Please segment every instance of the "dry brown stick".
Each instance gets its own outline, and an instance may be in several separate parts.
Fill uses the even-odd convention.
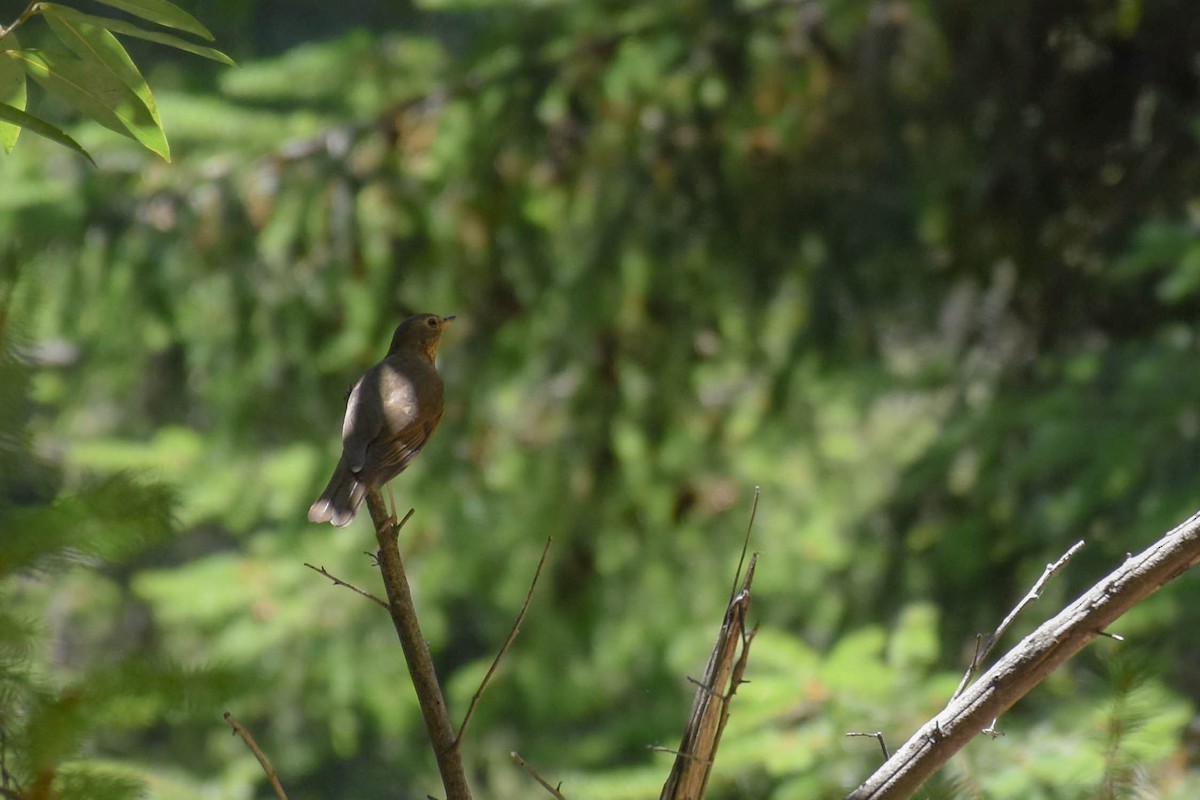
[[[230,712],[226,711],[223,716],[227,723],[231,725],[234,735],[240,736],[260,763],[279,800],[287,800],[287,796],[278,778],[277,774],[266,755],[260,748],[248,730],[237,721]]]
[[[742,572],[749,549],[749,543],[757,513],[761,492],[761,486],[755,485],[752,506],[744,539],[742,549],[729,596],[729,603],[733,602],[742,579]]]
[[[751,604],[750,590],[756,567],[757,554],[751,556],[741,590],[728,605],[718,638],[693,701],[693,705],[672,770],[660,793],[660,800],[699,800],[704,797],[717,750],[729,715],[729,702],[741,683],[754,633],[745,631],[746,616]],[[740,657],[735,660],[740,644]]]
[[[355,585],[340,579],[326,570],[323,566],[319,568],[305,561],[304,566],[309,568],[329,579],[336,585],[345,587],[370,600],[386,610],[389,607],[387,603],[373,594]]]
[[[548,555],[552,542],[552,537],[548,537],[528,590],[522,607],[506,640],[496,655],[473,697],[461,724],[454,744],[456,749],[460,747],[468,727],[482,696],[498,667],[500,662],[515,640],[525,617]]]
[[[752,600],[750,591],[756,566],[757,554],[751,556],[744,578],[742,577],[760,496],[760,487],[756,486],[753,503],[733,586],[719,635],[706,667],[703,679],[699,681],[691,712],[672,770],[660,793],[660,800],[701,800],[705,794],[718,747],[730,714],[730,701],[743,681],[744,672],[748,662],[749,649],[757,629],[747,632],[745,628],[746,619]],[[740,644],[740,656],[734,660]]]
[[[378,561],[388,598],[389,610],[401,644],[421,709],[448,800],[470,800],[471,795],[460,756],[456,747],[454,731],[449,719],[444,698],[432,661],[428,645],[421,631],[400,555],[397,540],[398,532],[413,514],[412,509],[398,524],[388,512],[378,491],[373,489],[366,494],[367,505],[375,527],[379,546]]]
[[[879,770],[847,796],[847,800],[898,800],[909,797],[948,759],[1047,676],[1105,630],[1119,616],[1200,561],[1200,511],[1141,553],[1133,556],[1053,618],[1028,635],[956,699],[908,740]]]
[[[557,800],[566,800],[565,796],[560,792],[561,782],[558,787],[552,786],[516,752],[514,751],[509,755],[521,768],[544,788]]]
[[[960,696],[994,647],[1022,610],[1041,597],[1041,593],[1050,578],[1060,570],[1084,545],[1084,541],[1080,540],[1071,547],[1056,561],[1047,565],[1040,577],[1017,605],[1013,608],[987,640],[981,643],[977,640],[975,654],[957,689],[952,696],[952,700]]]

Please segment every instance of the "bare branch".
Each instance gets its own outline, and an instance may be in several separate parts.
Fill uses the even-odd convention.
[[[223,716],[227,723],[231,725],[234,735],[240,736],[260,763],[279,800],[287,800],[287,796],[278,778],[277,774],[266,755],[260,748],[248,730],[237,721],[230,712],[226,711]]]
[[[890,758],[890,754],[886,745],[883,733],[880,731],[875,732],[849,732],[844,735],[847,737],[860,737],[875,738],[880,746],[885,761]]]
[[[0,25],[0,39],[8,35],[17,28],[38,12],[38,4],[37,0],[32,0],[14,22],[7,26]]]
[[[742,572],[749,549],[750,539],[756,517],[761,491],[761,486],[756,485],[749,519],[738,564],[729,597],[728,603],[732,604],[742,577]]]
[[[413,514],[413,509],[398,523],[388,512],[378,490],[372,489],[367,492],[366,499],[379,544],[378,562],[387,592],[389,610],[401,644],[426,725],[448,800],[471,800],[471,795],[441,689],[433,665],[428,645],[421,631],[397,544],[398,532]]]
[[[458,731],[454,744],[456,749],[460,747],[471,720],[484,692],[489,684],[502,659],[515,640],[518,635],[546,561],[553,540],[549,536],[544,547],[522,607],[512,628],[505,642],[496,655],[473,697]]]
[[[730,701],[743,681],[751,644],[757,629],[746,630],[746,618],[752,601],[751,588],[757,561],[757,554],[751,555],[743,579],[742,570],[745,564],[761,491],[757,485],[733,585],[720,631],[701,681],[690,680],[698,685],[689,719],[670,774],[660,794],[660,800],[698,800],[704,797],[717,751],[730,714]]]
[[[660,800],[698,799],[704,796],[717,750],[729,716],[730,701],[742,681],[754,632],[746,630],[746,617],[751,604],[750,588],[753,580],[757,558],[755,553],[750,559],[741,590],[728,605],[717,642],[711,654],[703,678],[699,683],[688,722],[671,772],[660,794]]]
[[[995,732],[993,721],[1051,673],[1105,630],[1112,621],[1200,561],[1200,513],[1195,514],[1138,556],[1134,556],[1051,619],[1032,632],[932,720],[911,737],[875,774],[847,796],[847,800],[897,800],[908,797],[969,740],[985,729]]]
[[[1047,565],[1041,576],[1030,590],[1005,618],[993,634],[982,644],[977,640],[975,654],[957,689],[952,696],[952,700],[961,695],[974,675],[1003,635],[1022,610],[1039,598],[1043,589],[1051,577],[1061,569],[1084,545],[1084,541],[1080,540],[1076,543],[1056,561]]]
[[[510,753],[511,758],[529,775],[551,794],[557,800],[567,800],[560,790],[561,784],[557,786],[552,786],[517,753],[514,751]]]
[[[357,586],[342,580],[327,571],[323,566],[319,568],[305,561],[304,566],[317,572],[330,580],[336,585],[345,587],[370,600],[386,610],[388,609],[388,604],[384,601],[373,594]]]

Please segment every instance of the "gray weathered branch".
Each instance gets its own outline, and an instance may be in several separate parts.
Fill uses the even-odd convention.
[[[1052,619],[1038,627],[905,743],[891,758],[864,783],[848,795],[847,800],[899,800],[910,797],[948,759],[1059,666],[1073,656],[1126,611],[1200,561],[1200,511],[1143,552],[1129,558],[1122,565]]]

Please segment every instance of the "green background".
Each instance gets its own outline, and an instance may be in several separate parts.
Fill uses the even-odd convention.
[[[441,791],[394,632],[384,612],[303,567],[305,561],[380,593],[366,515],[344,531],[306,523],[305,511],[333,470],[346,388],[384,352],[396,322],[412,311],[459,315],[440,349],[448,403],[440,430],[394,488],[398,505],[417,509],[401,540],[423,623],[457,721],[517,615],[547,536],[555,541],[528,619],[480,708],[463,754],[478,798],[530,798],[542,792],[508,758],[515,749],[574,800],[656,797],[673,758],[647,746],[675,747],[723,610],[757,485],[755,619],[761,626],[714,773],[711,797],[788,799],[842,797],[879,764],[876,744],[844,733],[882,730],[894,748],[948,700],[975,645],[1074,541],[1088,542],[1000,646],[1004,647],[1200,506],[1200,17],[1185,0],[933,2],[298,2],[186,2],[239,68],[130,44],[153,88],[172,149],[170,165],[36,93],[31,108],[69,129],[99,164],[25,134],[0,169],[0,718],[8,769],[31,797],[42,780],[62,797],[269,798],[262,771],[220,717],[228,709],[257,736],[292,798],[420,798]],[[921,796],[977,798],[1192,798],[1200,796],[1200,582],[1187,574],[1113,626],[1126,641],[1099,640],[999,720],[1005,737],[971,743]],[[24,4],[0,3],[7,24]]]

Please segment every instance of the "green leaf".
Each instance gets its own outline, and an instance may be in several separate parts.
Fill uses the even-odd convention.
[[[91,23],[75,19],[69,14],[62,14],[63,8],[52,4],[44,4],[41,9],[51,29],[64,45],[89,66],[89,70],[106,71],[126,86],[142,101],[157,127],[161,130],[162,125],[155,101],[147,83],[135,64],[119,41],[108,31]]]
[[[142,144],[165,160],[169,160],[169,149],[164,133],[141,99],[109,70],[96,68],[95,63],[45,51],[33,51],[25,50],[0,54],[20,60],[27,72],[48,91],[66,99],[95,121]]]
[[[24,71],[19,64],[9,59],[0,58],[0,104],[22,112],[26,106],[27,95]],[[22,125],[0,122],[0,141],[7,152],[11,153],[21,130]],[[0,51],[19,49],[19,43],[15,34],[0,37]]]
[[[107,30],[113,33],[134,37],[168,46],[235,67],[235,62],[226,54],[216,49],[196,44],[173,35],[147,30],[122,20],[91,15],[57,4],[43,3],[41,8],[52,11],[59,17],[81,23],[87,23]]]
[[[0,120],[5,120],[13,125],[29,130],[33,133],[65,146],[79,153],[95,164],[90,154],[70,136],[55,126],[16,107],[0,103]],[[11,59],[0,59],[3,64],[9,63]],[[0,130],[11,126],[2,124]]]
[[[102,3],[164,26],[191,33],[209,41],[213,40],[213,36],[203,24],[186,12],[166,0],[97,0]]]

